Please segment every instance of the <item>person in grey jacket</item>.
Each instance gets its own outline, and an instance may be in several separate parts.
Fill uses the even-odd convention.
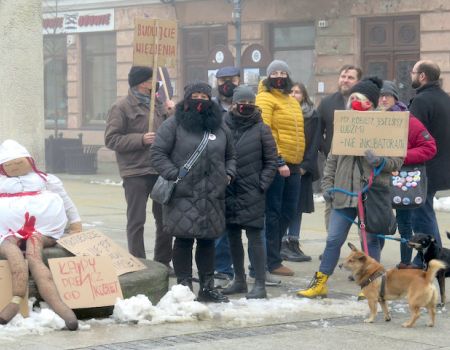
[[[248,293],[244,265],[244,251],[242,243],[241,231],[245,229],[248,240],[249,252],[252,257],[252,266],[255,271],[255,283],[253,289],[245,296],[249,299],[266,298],[265,281],[265,252],[261,232],[264,226],[265,198],[265,193],[274,178],[277,168],[277,148],[270,129],[262,120],[261,112],[255,105],[255,95],[250,87],[241,85],[235,89],[230,110],[224,118],[232,133],[237,156],[236,177],[232,183],[227,187],[226,196],[226,216],[227,232],[230,243],[230,248],[234,270],[234,280],[232,284],[223,290],[223,294]]]
[[[206,131],[210,132],[208,144],[186,176],[176,184],[174,192],[168,204],[163,206],[163,216],[166,232],[175,237],[173,256],[173,264],[178,283],[188,286],[192,289],[192,250],[195,239],[197,244],[195,258],[198,270],[200,285],[198,300],[208,302],[228,302],[227,298],[214,288],[214,242],[225,230],[225,191],[227,186],[235,176],[235,155],[230,130],[223,124],[221,112],[217,104],[211,101],[211,87],[206,83],[198,81],[185,87],[184,99],[175,106],[175,118],[167,119],[158,130],[152,149],[152,164],[162,177],[169,180],[176,180],[180,170],[199,145]]]
[[[327,281],[334,271],[340,255],[340,250],[346,239],[353,220],[357,217],[358,198],[347,193],[351,192],[356,193],[361,191],[364,183],[363,179],[368,179],[372,170],[385,163],[380,174],[374,178],[374,182],[389,187],[391,176],[391,172],[400,169],[404,159],[400,157],[378,157],[372,150],[368,149],[363,157],[329,154],[324,171],[322,186],[324,193],[324,199],[331,204],[332,208],[331,212],[326,245],[319,269],[315,274],[308,288],[304,290],[297,291],[298,296],[311,298],[322,297],[326,296],[328,292]],[[362,80],[352,87],[349,100],[351,109],[361,111],[368,111],[377,108],[382,85],[382,81],[376,77],[371,77]],[[383,242],[375,235],[367,235],[369,255],[379,261]],[[333,187],[347,192],[332,191]],[[361,171],[358,165],[359,160],[361,164]]]
[[[150,161],[150,148],[155,136],[155,131],[169,115],[163,103],[155,98],[155,113],[151,130],[149,124],[150,101],[153,71],[150,67],[135,66],[130,69],[128,80],[130,88],[127,95],[113,104],[109,111],[105,132],[105,145],[115,152],[121,178],[122,176],[127,206],[127,231],[128,249],[131,254],[140,258],[146,258],[144,242],[144,225],[146,221],[146,209],[149,196],[158,176]],[[154,260],[164,264],[170,268],[170,262],[172,258],[172,238],[163,234],[162,219],[162,206],[153,201],[152,210],[155,221],[156,233]]]

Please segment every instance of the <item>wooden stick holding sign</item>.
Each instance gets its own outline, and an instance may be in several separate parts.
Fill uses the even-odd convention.
[[[152,87],[150,101],[149,127],[149,132],[154,132],[153,122],[154,118],[155,108],[156,85],[158,74],[157,75],[158,57],[158,50],[156,50],[154,55],[153,58],[153,64]],[[159,40],[159,36],[157,34],[155,37],[155,46],[158,47]],[[156,21],[156,24],[158,24],[158,21]]]

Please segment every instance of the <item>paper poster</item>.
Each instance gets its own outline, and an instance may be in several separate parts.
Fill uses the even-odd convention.
[[[112,264],[118,276],[126,273],[145,269],[146,267],[142,262],[101,232],[97,230],[89,230],[78,233],[67,235],[58,240],[58,243],[73,254],[77,256],[108,256],[111,258]]]
[[[13,296],[12,291],[12,278],[10,269],[9,264],[7,260],[0,260],[0,311],[8,304],[9,304]],[[20,312],[23,317],[29,317],[28,298],[28,286],[27,288],[26,296],[25,296],[20,304]]]
[[[51,272],[59,294],[66,305],[73,309],[97,307],[114,305],[117,298],[123,298],[122,292],[118,278],[115,272],[111,267],[111,258],[107,256],[75,256],[71,257],[49,259],[48,261]]]
[[[391,112],[371,111],[337,110],[334,115],[334,131],[331,151],[333,155],[350,155],[359,156],[364,155],[364,151],[368,149],[372,150],[378,156],[404,157],[406,153],[408,140],[409,112]]]

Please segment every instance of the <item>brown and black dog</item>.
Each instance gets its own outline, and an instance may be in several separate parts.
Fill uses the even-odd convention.
[[[408,246],[417,250],[422,256],[426,266],[427,266],[431,260],[436,259],[443,261],[447,265],[446,269],[439,271],[436,276],[438,283],[440,292],[441,302],[440,306],[444,306],[446,302],[445,279],[446,277],[450,277],[450,249],[442,247],[439,247],[434,237],[430,235],[424,234],[416,234],[408,241]],[[450,240],[450,234],[448,231],[447,236]]]
[[[385,270],[383,266],[375,260],[356,248],[353,244],[348,243],[351,250],[350,254],[340,266],[352,272],[356,283],[361,286],[363,292],[368,301],[370,312],[370,316],[363,322],[374,322],[377,312],[377,305],[379,302],[384,313],[385,321],[390,321],[391,317],[387,305],[386,300],[396,300],[406,297],[408,302],[411,314],[411,319],[401,325],[404,327],[413,327],[420,314],[420,307],[426,307],[430,315],[430,321],[427,325],[431,327],[434,326],[438,293],[436,288],[432,283],[436,275],[439,270],[445,268],[445,264],[438,260],[434,260],[430,261],[428,270],[424,271],[415,269],[393,269]]]

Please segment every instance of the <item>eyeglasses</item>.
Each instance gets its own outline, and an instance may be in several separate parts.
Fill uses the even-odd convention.
[[[410,71],[410,74],[420,74],[423,72],[419,71]]]

